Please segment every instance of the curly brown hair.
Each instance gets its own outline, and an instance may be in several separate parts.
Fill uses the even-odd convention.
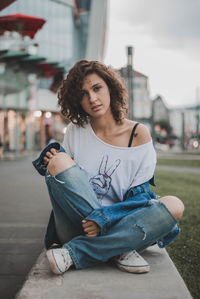
[[[89,116],[83,109],[81,105],[82,94],[82,90],[83,82],[86,76],[90,74],[95,73],[99,76],[104,80],[108,87],[110,92],[111,106],[111,110],[114,118],[117,123],[121,123],[122,120],[128,111],[127,103],[127,92],[125,87],[118,73],[113,69],[97,61],[80,60],[71,68],[65,80],[63,80],[61,87],[58,93],[58,103],[61,107],[61,111],[62,115],[75,124],[82,127],[89,122]]]

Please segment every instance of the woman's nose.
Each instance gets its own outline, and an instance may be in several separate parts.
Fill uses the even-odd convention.
[[[90,103],[91,103],[95,102],[97,97],[96,93],[92,92],[90,92],[89,95],[89,99]]]

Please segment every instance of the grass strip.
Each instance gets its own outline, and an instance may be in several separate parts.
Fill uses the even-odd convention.
[[[194,299],[199,299],[200,289],[200,263],[199,265],[200,257],[200,175],[195,174],[177,173],[166,171],[156,171],[156,181],[157,187],[151,189],[157,194],[161,196],[172,195],[179,197],[183,202],[185,206],[185,212],[180,222],[181,232],[177,239],[169,245],[166,248],[169,254],[186,284],[190,292]]]
[[[176,159],[158,158],[157,163],[159,165],[164,165],[177,166],[194,167],[198,167],[199,169],[200,165],[200,160],[192,160]]]

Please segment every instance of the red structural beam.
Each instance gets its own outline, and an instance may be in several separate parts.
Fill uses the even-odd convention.
[[[1,16],[0,19],[0,35],[4,33],[6,31],[15,31],[19,32],[22,36],[28,36],[32,39],[40,28],[41,29],[45,22],[46,22],[44,19],[33,16],[21,14],[13,14],[11,15]]]

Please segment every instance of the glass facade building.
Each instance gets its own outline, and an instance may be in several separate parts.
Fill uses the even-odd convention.
[[[49,0],[18,0],[13,3],[2,11],[0,12],[0,16],[5,15],[20,13],[38,17],[42,18],[46,20],[46,22],[41,30],[36,34],[33,41],[39,45],[38,50],[38,55],[43,56],[52,60],[63,62],[65,66],[70,66],[78,59],[80,59],[81,47],[80,41],[78,37],[78,30],[75,25],[74,18],[74,8],[72,5],[66,4],[62,2]]]
[[[107,0],[16,0],[4,9],[0,11],[0,17],[15,14],[22,14],[40,18],[45,20],[43,27],[36,33],[33,39],[28,36],[23,37],[23,25],[19,23],[22,27],[20,32],[1,32],[0,39],[0,136],[3,141],[4,147],[4,151],[14,151],[19,152],[25,150],[37,150],[43,147],[52,138],[61,142],[66,124],[63,120],[59,112],[57,105],[57,83],[61,82],[63,76],[76,61],[85,58],[102,60],[104,48]],[[10,60],[2,59],[2,54],[5,49],[9,53],[20,51],[29,55],[30,63],[25,58],[16,57]],[[45,63],[50,65],[56,65],[58,72],[56,75],[49,75],[41,70]],[[43,61],[31,61],[32,56],[38,57],[43,59]],[[9,74],[9,80],[6,79]]]

